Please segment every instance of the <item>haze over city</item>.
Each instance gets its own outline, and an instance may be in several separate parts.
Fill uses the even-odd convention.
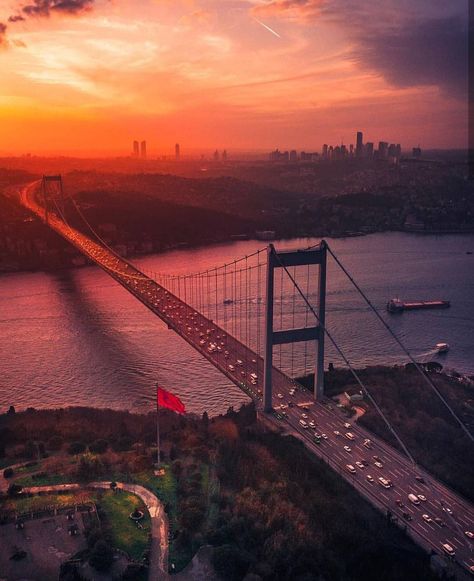
[[[411,147],[421,144],[423,148],[466,148],[466,89],[467,1],[412,1],[325,0],[150,0],[109,2],[104,0],[34,0],[27,2],[8,0],[0,6],[0,66],[3,74],[0,101],[0,154],[17,155],[22,153],[89,156],[126,155],[136,134],[147,140],[150,156],[172,153],[175,142],[181,143],[184,151],[195,153],[215,147],[248,151],[269,150],[277,146],[318,150],[326,143],[349,143],[357,129],[363,127],[367,142],[380,138]]]

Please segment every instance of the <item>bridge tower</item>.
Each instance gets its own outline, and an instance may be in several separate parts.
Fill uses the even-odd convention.
[[[319,401],[324,393],[324,339],[326,284],[327,256],[327,244],[323,239],[318,248],[309,250],[277,252],[272,244],[268,246],[267,254],[265,322],[264,367],[264,389],[263,400],[265,412],[270,412],[272,408],[273,347],[276,345],[315,340],[317,344],[314,379],[314,398]],[[274,331],[274,291],[275,269],[280,268],[301,266],[305,265],[319,265],[318,304],[316,312],[318,320],[317,325],[310,327]]]
[[[48,184],[51,183],[58,186],[59,196],[60,210],[63,216],[65,211],[65,204],[64,193],[61,175],[43,175],[41,183],[41,192],[43,200],[45,213],[45,220],[47,224],[48,222],[49,211],[48,204],[50,196],[50,192],[48,192]]]

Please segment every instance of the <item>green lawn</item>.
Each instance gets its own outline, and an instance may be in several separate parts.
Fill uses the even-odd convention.
[[[61,484],[68,483],[72,483],[76,480],[70,476],[66,476],[59,474],[47,474],[38,478],[34,478],[30,475],[17,478],[14,480],[15,484],[22,485],[20,486],[27,487],[40,486]]]
[[[126,552],[134,559],[139,560],[147,546],[148,538],[148,534],[150,531],[150,518],[148,512],[144,506],[142,501],[136,496],[127,492],[122,491],[115,493],[111,491],[107,491],[103,495],[99,503],[106,516],[107,521],[111,528],[112,538],[112,544],[116,547]],[[134,522],[128,517],[135,507],[145,511],[145,517],[140,521],[144,529],[139,529]]]
[[[96,492],[81,491],[63,494],[56,494],[25,497],[21,496],[15,497],[6,497],[1,501],[0,508],[8,510],[15,510],[21,513],[33,511],[54,507],[58,508],[69,507],[89,501],[96,502]]]

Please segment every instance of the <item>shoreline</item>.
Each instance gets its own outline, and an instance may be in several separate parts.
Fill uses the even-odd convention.
[[[304,235],[284,236],[266,240],[246,235],[232,237],[219,240],[210,240],[206,242],[198,243],[192,243],[182,242],[157,251],[138,253],[132,253],[124,258],[128,260],[133,260],[153,256],[157,256],[178,250],[196,250],[221,245],[226,245],[243,241],[258,241],[265,245],[272,243],[277,243],[287,241],[312,238],[325,238],[338,240],[343,239],[363,237],[378,234],[387,234],[396,233],[428,236],[461,235],[474,235],[474,230],[464,231],[457,230],[449,231],[405,230],[375,230],[367,232],[347,232],[339,234],[332,234],[322,235],[318,234]],[[20,267],[6,270],[0,265],[0,278],[5,275],[25,273],[37,273],[58,272],[66,270],[72,270],[81,269],[95,264],[86,260],[86,263],[78,265],[72,264],[55,267],[45,268],[40,266],[28,268],[24,268]],[[474,251],[466,250],[466,255]]]

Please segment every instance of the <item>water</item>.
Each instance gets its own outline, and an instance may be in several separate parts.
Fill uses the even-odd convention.
[[[246,401],[247,397],[123,289],[97,267],[51,273],[26,273],[6,275],[0,278],[0,411],[14,404],[16,408],[82,405],[127,409],[141,412],[153,409],[153,385],[157,383],[179,395],[191,412],[216,414]],[[328,241],[332,247],[377,307],[383,310],[388,298],[399,295],[402,299],[450,299],[452,307],[448,310],[407,312],[397,316],[384,315],[399,336],[419,359],[433,358],[462,372],[474,374],[474,256],[465,253],[474,250],[474,236],[421,236],[398,233],[391,233]],[[405,362],[406,358],[330,260],[328,275],[327,326],[352,362],[357,365]],[[164,272],[187,273],[224,263],[262,247],[262,241],[242,241],[208,248],[174,251],[135,260],[144,268]],[[305,370],[304,344],[293,347],[298,360],[292,369],[295,375]],[[305,238],[277,244],[277,248],[303,248],[318,241]],[[451,344],[451,351],[445,356],[430,355],[433,346],[441,341]],[[282,364],[290,372],[289,346],[281,356]],[[328,341],[327,361],[340,362]],[[310,365],[314,353],[306,350],[306,368]],[[274,360],[280,362],[278,348]]]

